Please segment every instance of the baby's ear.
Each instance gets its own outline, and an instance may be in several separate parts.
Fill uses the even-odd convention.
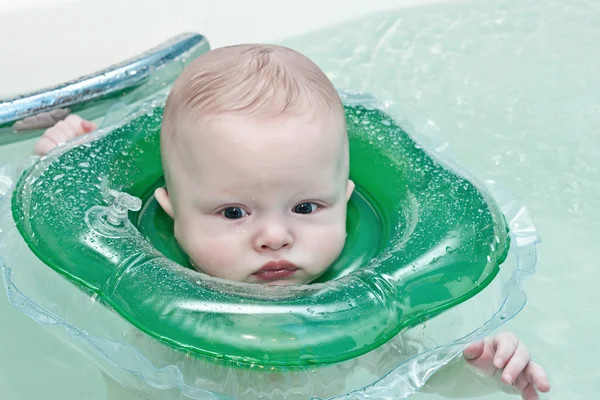
[[[172,204],[168,193],[166,188],[162,187],[156,189],[154,193],[156,199],[162,208],[170,217],[174,219],[174,214]]]
[[[347,187],[346,195],[347,201],[349,200],[354,190],[355,186],[354,182],[352,180],[348,180]]]

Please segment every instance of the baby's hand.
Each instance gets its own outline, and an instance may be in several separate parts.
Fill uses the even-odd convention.
[[[521,395],[523,400],[534,400],[539,399],[538,391],[543,392],[548,392],[550,388],[546,374],[542,367],[531,361],[529,353],[523,344],[512,333],[501,333],[494,337],[489,338],[470,344],[464,351],[464,356],[468,363],[488,374],[492,375],[498,369],[503,369],[501,377],[502,382],[508,385],[512,385]]]
[[[42,137],[37,142],[34,149],[35,153],[41,156],[46,154],[61,143],[65,143],[77,136],[89,133],[96,129],[96,125],[92,122],[84,120],[80,117],[74,114],[71,114],[63,120],[58,122],[53,126],[45,131]]]

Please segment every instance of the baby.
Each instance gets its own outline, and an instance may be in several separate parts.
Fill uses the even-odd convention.
[[[167,214],[173,218],[176,239],[197,270],[212,276],[243,282],[283,285],[308,283],[322,274],[340,256],[346,237],[346,206],[355,186],[349,178],[349,150],[343,105],[333,85],[317,65],[306,57],[288,48],[269,45],[239,45],[209,51],[189,64],[173,85],[165,106],[161,131],[161,153],[166,186],[155,191],[156,199]],[[471,344],[463,355],[474,366],[487,372],[503,369],[502,379],[529,400],[538,398],[537,391],[548,392],[549,386],[544,370],[531,361],[526,349],[512,334],[500,334],[495,337]],[[46,131],[35,147],[36,154],[45,154],[60,143],[94,130],[97,126],[75,115],[71,115]]]

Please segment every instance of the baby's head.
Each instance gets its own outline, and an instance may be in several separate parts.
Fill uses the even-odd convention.
[[[167,189],[158,189],[155,196],[164,210],[174,219],[175,237],[197,270],[212,276],[251,283],[294,284],[306,283],[322,274],[342,252],[346,236],[346,204],[355,186],[349,179],[348,141],[343,107],[334,86],[314,63],[299,53],[283,47],[267,45],[240,45],[210,51],[192,62],[177,79],[166,103],[161,134],[161,153]]]

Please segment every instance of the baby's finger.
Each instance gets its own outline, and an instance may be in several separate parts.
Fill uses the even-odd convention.
[[[89,133],[95,129],[96,129],[96,124],[92,123],[94,122],[87,121],[76,114],[71,114],[64,120],[71,129],[71,132],[75,133],[75,136],[79,136],[84,134]]]
[[[530,361],[530,356],[524,345],[520,342],[518,342],[517,347],[510,359],[504,368],[502,375],[502,381],[507,384],[512,384],[517,377],[522,374],[528,365]]]
[[[495,350],[494,361],[494,366],[497,368],[503,368],[513,355],[517,348],[519,344],[519,340],[513,334],[509,333],[501,333],[494,337],[492,345]]]
[[[58,122],[55,126],[47,130],[46,134],[56,141],[57,144],[64,143],[68,142],[70,139],[74,138],[76,134],[71,127],[67,122],[63,120]]]
[[[68,141],[68,137],[67,133],[63,132],[63,130],[56,126],[52,127],[47,130],[46,131],[42,137],[43,137],[47,138],[51,140],[57,145],[60,143],[64,143]]]
[[[85,120],[82,120],[81,125],[85,133],[89,133],[97,129],[97,125],[93,122]]]
[[[544,393],[548,392],[550,389],[550,385],[546,374],[543,368],[538,364],[534,362],[530,362],[525,371],[524,370],[524,375],[528,381],[535,385],[538,390]]]
[[[85,129],[83,124],[84,120],[82,118],[75,114],[71,114],[64,120],[71,129],[72,132],[77,136],[81,135],[85,133]]]
[[[527,382],[526,386],[520,390],[522,399],[525,400],[539,400],[540,398],[538,393],[533,384]]]
[[[515,382],[512,386],[521,396],[523,400],[538,400],[539,398],[538,393],[533,384],[526,379],[525,375],[520,375],[515,381]]]
[[[482,355],[485,349],[484,342],[483,340],[479,340],[479,341],[471,343],[464,349],[463,354],[466,360],[472,360],[476,359]]]
[[[53,141],[53,140],[48,137],[44,135],[36,142],[34,149],[35,154],[41,156],[45,155],[49,152],[55,147],[58,145]]]
[[[98,128],[95,123],[83,119],[79,116],[75,114],[71,114],[64,120],[72,129],[76,136],[78,136],[89,133]]]

